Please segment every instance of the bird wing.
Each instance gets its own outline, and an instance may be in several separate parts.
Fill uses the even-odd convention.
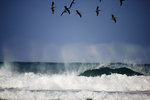
[[[74,0],[73,0],[70,5],[69,8],[70,9],[74,3]]]
[[[79,13],[80,19],[82,17],[81,13]]]
[[[98,7],[97,5],[96,11],[98,11]]]
[[[66,10],[64,10],[61,14],[61,17],[65,12],[66,14]]]
[[[117,22],[115,17],[112,17],[113,21],[116,23]]]
[[[71,3],[69,7],[69,10],[71,8],[73,3]]]
[[[52,12],[53,15],[54,13],[54,8],[51,8]]]
[[[76,11],[77,13],[80,17],[81,19],[82,15],[79,11],[78,11]]]
[[[114,18],[114,14],[112,14],[112,18]]]
[[[53,7],[54,6],[54,2],[53,1],[51,6]]]
[[[70,10],[68,9],[66,9],[69,14],[70,14]]]
[[[99,11],[96,11],[98,17],[99,14]]]
[[[116,18],[114,18],[115,24],[116,22]]]
[[[123,2],[123,0],[120,0],[120,6],[122,6]]]

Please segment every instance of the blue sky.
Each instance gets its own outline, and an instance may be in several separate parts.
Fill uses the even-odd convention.
[[[150,63],[150,54],[150,32],[149,28],[150,24],[150,13],[149,15],[150,7],[150,0],[125,0],[122,7],[119,3],[119,0],[103,0],[100,4],[98,0],[75,0],[76,4],[71,8],[71,15],[66,14],[59,16],[64,9],[64,5],[69,6],[72,0],[54,0],[56,8],[55,9],[55,14],[53,15],[50,8],[52,0],[0,0],[0,51],[0,61],[46,61],[50,62],[51,61],[62,62],[66,61],[70,62],[79,61],[89,61],[94,62],[103,61],[130,61],[142,63],[143,62]],[[111,14],[114,14],[117,18],[117,23],[115,24],[111,19]],[[97,16],[95,11],[97,6],[100,6],[101,11],[99,16]],[[83,17],[81,18],[76,14],[75,10],[78,10],[82,13]]]

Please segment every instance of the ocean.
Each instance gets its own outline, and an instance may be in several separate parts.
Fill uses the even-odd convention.
[[[150,100],[150,64],[138,64],[118,63],[60,63],[38,62],[0,62],[0,100]]]

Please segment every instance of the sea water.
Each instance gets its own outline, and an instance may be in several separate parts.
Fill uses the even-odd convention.
[[[41,62],[43,63],[37,62],[0,62],[0,99],[13,100],[86,100],[90,99],[95,100],[150,100],[150,64],[137,64],[115,63],[109,63],[105,64],[95,63],[49,63]],[[88,71],[88,76],[83,74]],[[119,69],[124,68],[123,71]],[[107,73],[109,69],[109,74]]]

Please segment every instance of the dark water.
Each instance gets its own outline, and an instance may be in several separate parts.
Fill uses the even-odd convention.
[[[150,64],[136,64],[118,63],[101,64],[99,63],[57,63],[39,62],[10,62],[5,63],[1,62],[0,64],[0,68],[5,67],[7,66],[11,71],[21,73],[32,72],[36,74],[36,73],[45,74],[57,74],[72,73],[76,73],[77,75],[90,76],[96,76],[104,74],[109,75],[113,73],[124,74],[128,75],[126,76],[139,75],[150,75]]]
[[[127,68],[123,67],[124,68],[120,68],[112,69],[107,67],[103,68],[105,67],[97,69],[88,70],[80,74],[80,76],[94,76],[92,77],[96,76],[100,76],[104,74],[109,75],[114,74],[112,73],[120,74],[124,74],[128,76],[140,75],[144,75],[140,73],[139,73]]]
[[[94,100],[112,100],[110,99],[117,100],[149,100],[150,96],[150,64],[138,64],[116,63],[109,63],[105,64],[95,63],[58,63],[38,62],[0,62],[0,99],[13,100],[87,100],[87,98],[91,98]],[[94,77],[88,77],[92,75]]]

